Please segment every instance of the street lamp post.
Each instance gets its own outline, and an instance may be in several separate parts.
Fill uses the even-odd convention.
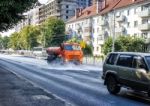
[[[113,27],[113,33],[111,34],[113,34],[112,38],[113,36],[112,41],[112,52],[116,51],[115,50],[115,8],[113,11],[113,17],[114,17],[113,21],[114,27],[113,25],[114,29]]]

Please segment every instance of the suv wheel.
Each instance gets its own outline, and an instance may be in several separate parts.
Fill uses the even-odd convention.
[[[106,78],[106,82],[107,88],[109,92],[109,93],[114,94],[116,94],[120,92],[120,89],[121,87],[117,85],[117,81],[116,81],[115,77],[111,76],[109,76]]]
[[[150,97],[150,91],[148,91],[147,95],[148,93],[148,97]]]

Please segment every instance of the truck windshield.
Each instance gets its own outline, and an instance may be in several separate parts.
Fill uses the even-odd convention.
[[[66,45],[64,46],[65,50],[81,50],[80,46],[78,45]]]

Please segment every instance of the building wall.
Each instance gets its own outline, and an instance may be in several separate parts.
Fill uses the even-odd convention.
[[[93,54],[95,55],[93,56],[97,56],[102,55],[102,46],[104,42],[104,36],[102,36],[98,33],[100,33],[100,16],[93,16],[95,17],[91,17],[77,21],[69,23],[66,24],[66,30],[71,37],[78,37],[82,36],[80,37],[85,41],[90,44],[91,42],[92,44],[92,46],[94,50]]]
[[[90,5],[90,4],[89,0],[62,0],[64,1],[60,0],[49,0],[49,2],[45,5],[43,5],[40,9],[40,23],[41,23],[46,19],[48,18],[46,17],[54,16],[63,20],[66,21],[70,18],[74,16],[75,14],[75,9],[78,8],[84,8]]]
[[[108,17],[109,22],[107,28],[108,29],[110,35],[113,35],[114,33],[113,34],[114,28],[113,29],[114,25],[114,21],[115,23],[115,33],[116,36],[125,35],[140,37],[142,37],[146,39],[150,37],[150,30],[149,26],[150,20],[149,22],[150,18],[150,0],[148,4],[148,2],[129,6],[124,8],[118,9],[116,9],[114,13],[114,11],[109,12],[109,13],[104,15],[104,17]],[[140,16],[145,14],[144,12],[146,11],[146,16]],[[114,15],[115,13],[115,17],[114,19]],[[144,23],[146,23],[145,26],[144,25]],[[143,28],[145,27],[149,27],[147,28]],[[147,34],[147,38],[146,36]]]

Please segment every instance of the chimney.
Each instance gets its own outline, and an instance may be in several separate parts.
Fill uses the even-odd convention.
[[[98,13],[106,7],[106,0],[97,0],[97,4],[96,5],[97,9],[97,13]]]
[[[135,2],[137,0],[132,0],[132,2]]]
[[[99,0],[97,0],[96,3],[96,12],[98,15],[99,11]]]
[[[76,8],[75,13],[75,17],[78,18],[80,13],[80,9],[78,8]]]

